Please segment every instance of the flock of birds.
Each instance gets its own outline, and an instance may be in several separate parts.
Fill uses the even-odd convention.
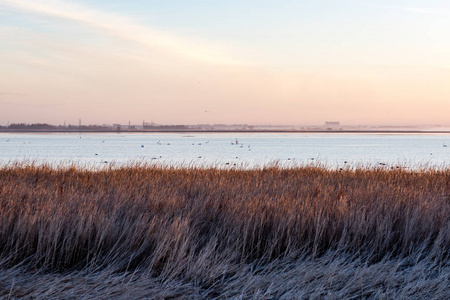
[[[231,145],[237,145],[241,148],[244,148],[244,144],[240,143],[238,139],[236,137],[235,141],[233,141],[232,140]],[[159,140],[155,143],[158,145],[163,145],[163,141],[162,143],[161,140]],[[249,152],[250,151],[252,150],[250,144],[246,146]],[[379,164],[382,166],[386,166],[388,164],[380,162]],[[447,144],[443,143],[443,147],[446,148],[448,147]],[[313,156],[309,159],[312,161],[316,160],[315,159]],[[198,142],[197,145],[201,146],[202,144],[202,142]],[[205,144],[209,144],[209,140],[208,139],[205,143]],[[229,161],[224,164],[226,165],[230,165]],[[141,148],[143,148],[146,146],[143,144],[142,143]],[[152,161],[154,159],[159,159],[156,157],[152,157]],[[290,157],[286,159],[289,161],[292,159]],[[346,164],[349,162],[345,161],[344,160],[344,164]],[[170,145],[170,143],[165,143],[165,145]],[[192,145],[195,145],[197,143],[192,143]],[[202,158],[202,156],[198,156],[198,158]],[[162,158],[162,156],[159,156],[159,158]],[[240,157],[236,157],[237,160]],[[433,153],[430,154],[433,155]],[[236,163],[233,164],[236,165]],[[187,136],[190,137],[192,136]]]
[[[252,151],[251,145],[249,144],[245,147],[243,146],[246,146],[242,143],[236,138],[234,141],[231,141],[231,145],[236,145],[240,147],[238,148],[246,148],[249,150],[247,151]],[[162,140],[159,140],[155,143],[158,145],[172,145],[169,143],[164,143],[160,141]],[[316,160],[315,159],[313,156],[309,159],[312,161]],[[145,148],[145,144],[141,144],[141,148]],[[197,145],[201,146],[202,144],[202,142],[198,142]],[[205,144],[209,144],[209,140],[203,143]],[[230,165],[229,161],[224,164],[226,165]],[[159,159],[156,157],[152,157],[152,161],[154,159]],[[292,159],[290,157],[285,160],[291,161],[290,160]],[[234,158],[239,159],[238,155]],[[185,137],[193,137],[189,135]],[[197,143],[192,143],[192,145],[195,145]],[[198,156],[198,158],[202,158],[202,156]],[[159,158],[162,158],[162,156],[159,156]],[[235,165],[236,165],[236,163],[232,164]],[[347,161],[344,162],[347,163]]]
[[[245,148],[243,143],[241,143],[236,137],[235,141],[231,141],[231,145],[238,146],[241,148]],[[155,143],[158,145],[163,145],[163,142],[162,143],[160,139]],[[152,160],[156,159],[160,159],[163,157],[161,156],[157,157],[153,157],[151,158]],[[250,151],[252,150],[252,149],[249,143],[246,148]],[[445,148],[449,147],[448,146],[445,142],[441,145]],[[164,143],[164,145],[170,146],[171,145],[168,141],[167,143]],[[145,148],[145,144],[141,144],[140,148]],[[384,166],[388,165],[385,163],[379,163],[380,165]],[[198,142],[197,145],[201,146],[203,142]],[[314,157],[311,157],[310,160],[313,161],[315,160]],[[11,142],[11,139],[7,139],[6,142]],[[205,144],[209,144],[209,140],[208,139],[205,143]],[[102,163],[108,163],[108,161],[102,161]],[[292,158],[287,158],[288,162]],[[228,163],[227,161],[226,165],[230,165],[229,161]],[[105,140],[102,140],[102,143],[105,143]],[[95,153],[95,156],[98,156],[98,153]],[[344,161],[344,164],[347,164],[347,161]],[[198,158],[202,158],[202,156],[198,156]],[[239,159],[238,155],[237,157],[236,155],[236,159]],[[192,143],[193,146],[197,143]],[[434,153],[430,153],[431,156]],[[79,138],[81,139],[81,135]]]
[[[237,138],[235,141],[230,143],[232,144],[230,145],[240,145],[240,148],[244,148],[244,144],[240,143]],[[158,145],[166,145],[170,146],[172,144],[168,143],[170,142],[164,143],[160,140],[159,140],[155,143]],[[152,157],[151,160],[163,158],[162,157],[162,156],[158,156],[160,157]],[[141,144],[140,148],[145,148],[145,144]],[[251,152],[251,146],[249,145],[247,147],[249,152],[250,150]],[[202,144],[202,142],[198,142],[197,145],[201,146]],[[205,144],[209,144],[209,140],[208,139],[205,143]],[[102,161],[102,163],[108,163],[108,161]],[[230,165],[230,163],[228,162],[224,164],[226,165]],[[198,156],[198,158],[202,158],[202,156]],[[103,139],[102,143],[106,142]],[[98,153],[95,153],[96,156],[98,156]],[[236,156],[236,160],[237,159],[240,157]],[[195,143],[192,143],[192,145],[195,145]],[[188,136],[186,137],[190,137],[192,136]],[[236,165],[236,163],[233,164]]]

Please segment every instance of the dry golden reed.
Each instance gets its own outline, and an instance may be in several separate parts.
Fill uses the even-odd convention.
[[[270,166],[250,170],[142,165],[94,170],[80,168],[13,164],[0,168],[0,297],[69,298],[248,298],[298,299],[315,298],[341,299],[346,298],[418,298],[441,299],[450,297],[450,170],[423,169],[415,171],[385,168],[331,170],[320,167],[306,166],[286,169]]]

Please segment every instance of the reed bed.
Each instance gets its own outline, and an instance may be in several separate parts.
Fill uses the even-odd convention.
[[[139,164],[95,170],[85,168],[26,164],[12,164],[0,168],[0,297],[9,298],[59,299],[64,298],[101,299],[115,298],[254,299],[372,299],[411,298],[450,299],[450,169],[424,169],[412,171],[401,168],[363,168],[334,170],[312,166],[280,168],[275,165],[252,169],[160,166]]]

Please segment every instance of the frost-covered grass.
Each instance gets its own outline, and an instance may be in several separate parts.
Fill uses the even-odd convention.
[[[97,170],[75,167],[54,167],[42,165],[11,164],[0,168],[0,298],[169,298],[312,298],[348,299],[357,298],[411,298],[444,299],[450,297],[450,170],[386,168],[332,170],[321,167],[307,166],[288,168],[271,166],[255,169],[229,169],[141,165]]]

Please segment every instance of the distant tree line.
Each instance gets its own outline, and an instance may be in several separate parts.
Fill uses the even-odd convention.
[[[108,125],[53,125],[46,123],[34,123],[30,124],[26,123],[12,123],[6,126],[0,126],[1,130],[25,130],[38,131],[40,130],[45,131],[119,131],[136,130],[136,126],[125,126],[122,128],[120,124]],[[139,129],[148,130],[165,130],[169,131],[174,130],[205,129],[213,129],[213,126],[205,124],[203,125],[190,126],[184,125],[158,125],[154,123],[146,123]],[[245,125],[240,125],[243,129],[247,128],[253,129],[253,127]],[[231,127],[237,126],[239,125],[231,125]]]
[[[94,125],[84,125],[78,126],[70,125],[66,128],[72,130],[90,130],[94,131],[99,130],[112,130],[112,127],[108,126]],[[63,127],[61,126],[60,126],[58,127]]]
[[[189,128],[185,125],[150,125],[146,124],[142,127],[145,129],[149,129],[164,130],[180,130],[187,129]]]
[[[22,130],[75,130],[79,131],[80,130],[92,131],[101,130],[111,130],[111,127],[107,126],[93,125],[86,125],[78,126],[70,125],[66,126],[58,125],[57,126],[44,123],[35,123],[31,124],[21,123],[12,123],[7,126],[0,126],[1,129]]]
[[[42,129],[49,130],[54,129],[57,127],[52,125],[44,123],[27,124],[25,123],[12,123],[6,128],[11,129],[34,129]]]

